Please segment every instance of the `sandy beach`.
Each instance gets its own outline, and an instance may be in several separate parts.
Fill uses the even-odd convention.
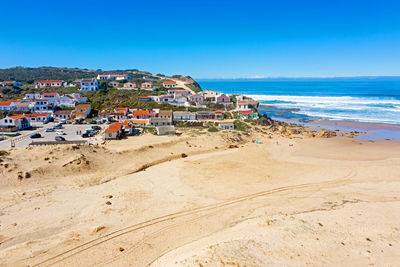
[[[217,133],[185,129],[181,136],[160,137],[149,134],[95,146],[72,146],[40,147],[8,150],[10,154],[1,158],[0,217],[0,266],[148,266],[307,266],[367,265],[396,266],[400,258],[400,196],[400,143],[395,141],[362,142],[348,136],[327,138],[311,137],[306,134],[285,135],[258,125],[250,133],[222,131]]]

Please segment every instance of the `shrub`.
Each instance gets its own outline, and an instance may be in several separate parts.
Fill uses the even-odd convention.
[[[187,122],[185,121],[177,121],[176,124],[177,127],[187,127]]]
[[[0,156],[5,156],[9,155],[9,152],[8,152],[4,150],[0,150]]]
[[[234,122],[235,128],[236,130],[241,131],[247,131],[250,127],[245,123],[239,120],[235,120]]]
[[[213,126],[209,128],[208,131],[211,132],[218,132],[219,130],[215,127]]]

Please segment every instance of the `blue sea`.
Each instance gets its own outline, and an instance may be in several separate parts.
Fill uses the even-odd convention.
[[[232,80],[197,80],[203,89],[209,89],[221,91],[230,94],[234,93],[246,95],[260,102],[259,113],[266,114],[275,119],[295,119],[301,122],[306,122],[313,119],[342,120],[400,125],[400,78],[382,78],[376,79],[364,78],[358,79],[323,79],[309,80],[305,79],[297,80],[240,79]]]

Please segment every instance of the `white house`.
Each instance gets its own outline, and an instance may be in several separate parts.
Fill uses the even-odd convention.
[[[248,101],[244,100],[239,100],[241,101],[237,101],[237,110],[249,110],[249,106]]]
[[[114,87],[118,87],[119,86],[119,82],[118,82],[113,81],[109,83],[109,86]]]
[[[58,93],[54,92],[44,92],[46,93],[42,93],[41,98],[41,99],[45,99],[49,101],[47,102],[50,104],[55,104],[59,103],[60,99],[60,95]]]
[[[185,96],[185,97],[191,94],[192,93],[188,90],[180,89],[182,90],[168,90],[168,93],[169,95],[173,95],[175,99],[176,98],[181,96]]]
[[[233,130],[235,128],[234,123],[230,122],[231,123],[219,123],[219,128],[223,130]]]
[[[0,120],[0,128],[14,128],[14,127],[20,130],[30,128],[30,119],[23,115],[10,115],[12,116],[7,116],[4,118]]]
[[[21,112],[27,112],[31,111],[32,106],[31,105],[31,101],[29,100],[23,100],[23,101],[16,103],[16,109],[14,110]]]
[[[99,80],[131,80],[131,76],[130,76],[126,74],[104,74],[102,75],[98,75],[97,78]]]
[[[164,81],[163,83],[163,87],[168,88],[175,88],[177,84],[176,85],[176,81]]]
[[[172,95],[162,95],[158,97],[158,101],[156,102],[163,103],[168,103],[173,102],[174,99]]]
[[[203,95],[203,96],[206,95],[212,95],[217,96],[221,94],[221,92],[213,90],[204,90],[199,93]]]
[[[32,99],[40,99],[41,97],[40,93],[29,93],[25,94],[24,100],[25,99],[29,100]]]
[[[175,96],[174,102],[175,104],[180,105],[185,105],[187,102],[187,98],[184,96],[177,96],[176,98]]]
[[[51,117],[49,113],[36,113],[32,114],[25,114],[25,118],[26,117],[30,120],[31,124],[33,122],[40,122],[45,123],[49,121]]]
[[[93,91],[97,91],[99,90],[98,81],[95,79],[82,79],[80,83],[81,85],[80,91],[86,92]]]
[[[153,89],[153,84],[150,82],[143,82],[141,85],[141,89]]]
[[[64,86],[65,82],[66,81],[60,80],[38,80],[34,81],[35,88],[50,87],[60,87]]]
[[[69,95],[63,95],[60,99],[60,106],[67,107],[74,107],[77,101],[73,96]]]
[[[49,100],[45,99],[33,99],[35,100],[31,100],[30,105],[30,109],[34,112],[38,112],[47,111],[49,110],[48,105],[49,107]]]
[[[22,100],[10,100],[6,101],[0,102],[0,110],[3,111],[8,111],[15,110],[16,108],[16,104],[20,102]]]
[[[67,120],[71,119],[73,111],[74,110],[57,110],[59,111],[55,111],[54,115],[56,120]]]
[[[204,100],[203,96],[202,96],[198,94],[193,94],[195,95],[189,95],[188,98],[190,102],[200,103],[200,104],[204,102]]]
[[[125,83],[123,87],[125,88],[123,89],[133,89],[137,88],[137,87],[136,83],[132,82],[129,82]]]

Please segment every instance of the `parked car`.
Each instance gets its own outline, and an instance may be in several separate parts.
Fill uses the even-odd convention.
[[[94,125],[90,127],[94,130],[96,130],[100,131],[101,129],[101,127],[96,125]]]
[[[64,119],[62,120],[60,120],[60,124],[66,124],[68,122]]]
[[[56,136],[55,139],[57,141],[66,141],[66,139],[64,137],[60,136]]]
[[[63,128],[62,124],[58,124],[54,126],[54,129],[62,129]]]
[[[66,133],[62,130],[57,130],[56,133],[58,135],[66,135]]]
[[[55,132],[55,129],[53,128],[47,128],[45,132]]]
[[[86,132],[82,134],[81,137],[86,138],[88,138],[94,136],[90,133]]]
[[[41,134],[37,133],[35,133],[30,136],[31,139],[40,138],[42,137]]]

